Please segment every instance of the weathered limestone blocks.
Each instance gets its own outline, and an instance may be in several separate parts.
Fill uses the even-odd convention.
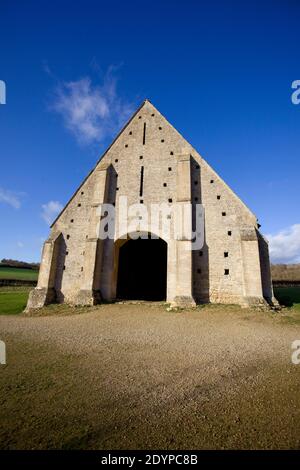
[[[98,231],[104,204],[109,203],[116,207],[116,224],[119,218],[120,198],[126,196],[128,205],[140,203],[150,212],[152,204],[177,204],[180,209],[190,203],[192,207],[189,222],[175,238],[160,237],[167,243],[167,273],[166,302],[185,308],[203,302],[236,303],[245,306],[262,306],[276,304],[272,288],[268,244],[258,230],[256,217],[192,146],[184,139],[147,99],[129,121],[70,200],[53,224],[50,237],[44,244],[41,266],[37,288],[30,293],[27,308],[39,308],[51,302],[66,302],[77,305],[90,305],[115,299],[117,290],[120,237],[115,234],[114,239],[101,240]],[[204,246],[196,250],[191,250],[195,208],[200,203],[204,210]]]
[[[172,305],[180,307],[188,307],[196,305],[193,295],[193,277],[192,254],[192,213],[190,213],[190,218],[189,223],[184,225],[182,233],[178,234],[176,242],[176,291]],[[176,200],[179,211],[181,207],[187,203],[191,203],[191,158],[190,154],[184,154],[177,157],[177,196]]]
[[[83,278],[82,279],[81,288],[76,297],[75,304],[80,305],[93,305],[99,303],[102,299],[100,281],[101,272],[102,268],[103,250],[104,241],[99,239],[97,231],[98,231],[102,212],[101,205],[105,203],[107,199],[109,188],[110,165],[103,164],[99,166],[96,172],[96,177],[93,198],[90,211],[91,215],[89,225],[89,235],[86,240],[84,254]]]
[[[56,292],[54,288],[42,288],[36,287],[36,288],[32,290],[29,294],[28,303],[27,301],[26,311],[28,311],[32,309],[38,309],[43,307],[51,303],[55,303],[56,301]]]
[[[56,301],[56,292],[55,288],[59,250],[62,239],[62,234],[59,232],[53,232],[49,238],[44,244],[43,248],[41,264],[39,274],[37,287],[32,291],[30,293],[27,305],[26,310],[40,308],[48,304]]]

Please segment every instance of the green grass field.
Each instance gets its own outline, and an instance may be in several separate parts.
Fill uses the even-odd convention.
[[[284,305],[288,307],[292,307],[298,310],[300,310],[300,287],[276,287],[278,288],[274,288],[274,292],[275,296],[281,305]]]
[[[27,280],[37,280],[38,276],[38,271],[36,270],[26,269],[3,267],[0,266],[0,279],[6,279]]]
[[[29,289],[27,290],[16,290],[0,289],[0,315],[4,315],[17,314],[21,313],[24,309],[26,305],[29,293]]]

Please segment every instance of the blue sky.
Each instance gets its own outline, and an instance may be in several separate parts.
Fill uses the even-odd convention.
[[[202,155],[258,216],[262,232],[270,237],[273,261],[300,261],[299,171],[300,167],[300,106],[291,103],[292,82],[300,78],[300,3],[296,1],[177,1],[166,0],[146,2],[136,1],[15,1],[2,0],[0,7],[1,22],[0,37],[0,79],[5,81],[7,89],[7,103],[0,106],[0,221],[0,257],[39,261],[42,240],[49,234],[49,222],[66,202],[110,142],[130,113],[147,97]]]

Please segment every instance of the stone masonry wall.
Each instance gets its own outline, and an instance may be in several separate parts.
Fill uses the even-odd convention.
[[[247,295],[244,277],[245,273],[243,261],[244,253],[240,231],[246,228],[257,229],[256,217],[251,212],[190,144],[177,132],[150,102],[146,101],[125,127],[97,165],[110,164],[111,168],[108,201],[114,203],[118,213],[119,196],[128,196],[128,204],[143,202],[147,205],[164,202],[171,203],[176,202],[177,188],[176,183],[177,155],[191,154],[191,199],[194,204],[199,203],[203,204],[205,212],[205,244],[201,250],[193,252],[193,295],[197,302],[217,302],[240,303]],[[88,233],[96,172],[93,170],[74,195],[52,227],[52,232],[61,232],[63,240],[59,256],[58,279],[56,285],[60,301],[73,302],[81,285],[85,252],[85,243]],[[104,283],[108,265],[112,262],[109,250],[104,250],[101,278]],[[261,271],[259,266],[252,273],[253,281],[261,285]],[[140,196],[141,171],[143,171],[143,194]],[[173,276],[170,271],[167,276]]]

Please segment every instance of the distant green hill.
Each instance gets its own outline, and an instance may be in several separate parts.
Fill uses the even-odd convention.
[[[37,280],[38,276],[38,270],[27,269],[8,267],[1,267],[0,265],[0,279],[6,279],[27,280]]]

